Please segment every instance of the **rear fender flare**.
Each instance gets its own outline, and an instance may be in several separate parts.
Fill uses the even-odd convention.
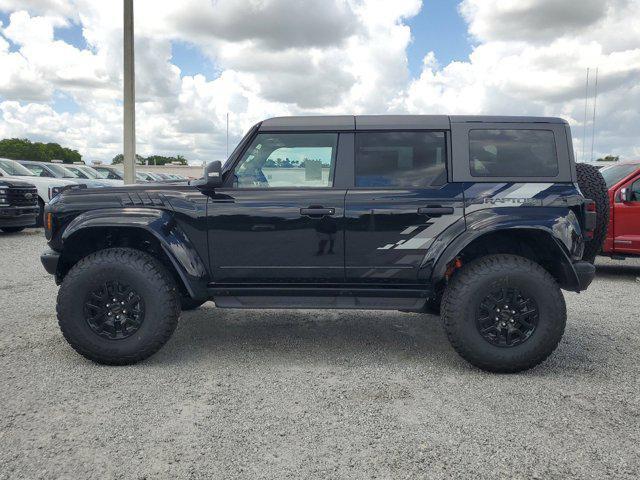
[[[526,232],[542,232],[552,240],[551,244],[555,250],[554,254],[558,259],[557,267],[559,267],[560,277],[559,282],[564,289],[574,291],[580,291],[578,276],[573,265],[566,245],[564,235],[560,238],[555,233],[559,230],[543,226],[526,226],[510,224],[504,224],[478,230],[467,230],[453,240],[435,261],[430,280],[437,285],[446,279],[446,271],[451,263],[468,245],[484,236],[494,233],[501,232],[507,233],[511,231]]]

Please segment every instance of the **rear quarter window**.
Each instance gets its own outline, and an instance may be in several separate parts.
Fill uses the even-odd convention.
[[[559,173],[557,152],[554,134],[552,130],[514,129],[471,129],[469,133],[469,162],[470,172],[473,177],[555,177]]]

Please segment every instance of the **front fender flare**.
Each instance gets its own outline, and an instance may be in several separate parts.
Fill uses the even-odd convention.
[[[140,229],[149,233],[157,239],[164,252],[171,262],[189,295],[195,299],[202,300],[207,298],[208,273],[204,263],[189,239],[175,221],[171,213],[160,209],[140,208],[115,208],[94,210],[83,213],[71,221],[65,229],[61,237],[64,253],[64,244],[80,232],[93,228],[109,228]]]

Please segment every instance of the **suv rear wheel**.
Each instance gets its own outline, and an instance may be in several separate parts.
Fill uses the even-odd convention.
[[[522,371],[534,367],[546,359],[556,348],[563,334],[566,321],[566,307],[562,293],[554,278],[539,265],[525,258],[513,255],[492,255],[477,259],[458,271],[445,291],[442,304],[442,316],[446,332],[453,347],[464,359],[483,370],[507,373]]]
[[[141,251],[125,248],[113,248],[99,251],[80,260],[66,276],[59,291],[57,303],[57,310],[59,325],[63,334],[71,346],[79,353],[89,359],[99,363],[117,365],[133,364],[147,358],[159,350],[170,337],[177,325],[180,310],[178,293],[173,277],[157,259]]]

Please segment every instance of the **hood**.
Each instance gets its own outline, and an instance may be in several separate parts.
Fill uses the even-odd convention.
[[[35,185],[31,183],[27,182],[23,180],[24,177],[20,178],[7,176],[2,176],[4,177],[0,177],[0,187],[18,187],[22,188],[35,187]]]
[[[32,184],[36,186],[55,187],[62,187],[70,185],[77,185],[79,182],[67,180],[48,177],[28,176],[12,176],[12,178],[18,179],[25,182]],[[1,178],[7,178],[6,176]]]

